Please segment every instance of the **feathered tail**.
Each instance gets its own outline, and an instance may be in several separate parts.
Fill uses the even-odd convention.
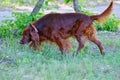
[[[104,12],[99,15],[97,15],[91,16],[92,19],[97,21],[98,22],[102,23],[106,22],[106,21],[110,15],[111,15],[113,10],[113,6],[114,0],[112,0],[109,6]]]

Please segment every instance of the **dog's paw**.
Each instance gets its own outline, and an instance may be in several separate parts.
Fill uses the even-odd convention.
[[[100,54],[104,57],[105,56],[105,52],[103,52]]]

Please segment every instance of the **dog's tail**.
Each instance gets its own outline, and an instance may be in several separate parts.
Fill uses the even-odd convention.
[[[98,21],[96,22],[104,23],[112,13],[114,0],[112,0],[109,6],[104,12],[99,15],[97,15],[91,16],[92,19]]]

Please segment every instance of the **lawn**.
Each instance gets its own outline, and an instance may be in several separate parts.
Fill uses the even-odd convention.
[[[74,57],[72,55],[76,49],[78,44],[75,40],[76,39],[70,39],[70,40],[73,44],[73,48],[70,52],[70,53],[65,56],[66,55],[60,55],[60,53],[57,46],[49,42],[42,44],[43,50],[39,51],[35,51],[31,49],[28,48],[28,45],[21,45],[17,42],[21,39],[19,38],[11,39],[7,38],[9,37],[0,39],[0,80],[120,80],[120,33],[118,32],[107,32],[101,31],[103,32],[98,32],[98,37],[102,42],[105,49],[106,56],[102,57],[98,48],[95,44],[91,43],[87,43],[85,48],[80,52],[78,56]]]

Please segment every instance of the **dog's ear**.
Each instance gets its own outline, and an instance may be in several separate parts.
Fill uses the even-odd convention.
[[[32,24],[30,26],[30,30],[33,31],[38,32],[37,28]]]
[[[37,28],[33,25],[30,25],[30,30],[31,40],[35,42],[39,42],[39,36]]]

